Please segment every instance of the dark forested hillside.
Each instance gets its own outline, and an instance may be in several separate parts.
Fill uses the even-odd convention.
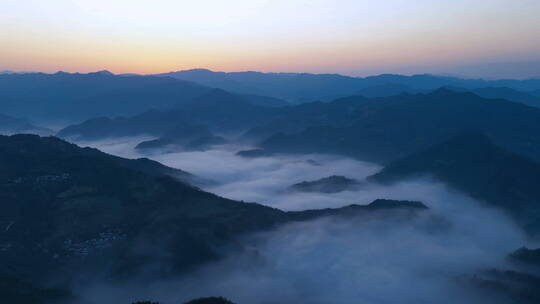
[[[391,204],[376,201],[372,205],[298,212],[286,212],[256,204],[233,201],[206,192],[164,174],[187,174],[147,160],[129,160],[111,156],[94,149],[82,148],[53,137],[41,137],[33,135],[0,136],[0,202],[3,211],[0,215],[1,232],[0,237],[0,274],[14,277],[13,285],[23,276],[33,286],[40,286],[44,279],[54,276],[56,285],[66,287],[73,280],[89,279],[101,275],[118,280],[145,271],[146,275],[164,276],[182,273],[221,256],[219,248],[241,246],[233,240],[242,234],[270,228],[282,223],[332,215],[354,216],[383,209],[418,208],[418,204],[395,201]],[[27,287],[39,293],[40,287]]]
[[[509,150],[540,161],[540,109],[504,100],[485,99],[471,93],[459,93],[445,89],[441,89],[429,94],[403,95],[364,101],[360,98],[358,106],[353,107],[345,125],[337,126],[329,126],[321,123],[292,134],[283,133],[283,128],[276,127],[274,132],[280,132],[263,141],[261,146],[270,152],[321,153],[333,153],[352,156],[364,160],[385,163],[414,153],[467,131],[478,131],[486,134],[498,145]],[[271,123],[264,126],[266,135],[276,125]]]
[[[65,269],[65,279],[69,278],[68,273],[82,272],[91,270],[121,276],[136,272],[149,265],[163,264],[158,273],[163,274],[181,272],[216,257],[217,253],[214,249],[239,233],[267,227],[283,220],[284,212],[259,205],[236,202],[215,196],[156,172],[154,164],[151,171],[148,166],[140,166],[140,161],[125,160],[110,156],[95,150],[83,149],[55,138],[44,138],[28,135],[16,135],[9,137],[0,137],[0,164],[3,169],[0,173],[0,199],[3,211],[0,217],[3,231],[0,235],[2,269],[32,278],[62,273]]]
[[[372,180],[385,183],[389,183],[426,176],[431,176],[451,186],[491,205],[499,207],[513,215],[532,233],[540,233],[540,189],[537,184],[540,179],[540,163],[528,159],[495,146],[488,137],[480,134],[471,133],[459,136],[423,151],[393,162],[388,165],[380,172],[372,176]]]

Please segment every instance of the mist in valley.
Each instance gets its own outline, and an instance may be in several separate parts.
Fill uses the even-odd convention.
[[[134,150],[135,144],[148,138],[124,138],[77,144],[95,147],[105,152],[129,158],[148,157],[173,167],[180,168],[212,182],[202,186],[204,190],[232,199],[259,203],[285,210],[297,210],[335,208],[353,204],[365,205],[378,198],[421,201],[430,209],[414,215],[398,212],[381,211],[368,216],[348,218],[332,217],[287,225],[268,232],[243,236],[239,241],[243,249],[230,249],[226,258],[178,278],[156,280],[143,277],[134,278],[130,283],[119,285],[98,283],[78,288],[88,303],[116,303],[147,299],[159,300],[163,303],[181,303],[193,298],[212,295],[224,296],[238,303],[369,303],[498,303],[504,299],[494,299],[471,289],[466,282],[476,273],[495,267],[505,269],[513,267],[505,260],[508,254],[527,243],[527,238],[511,219],[502,213],[427,177],[386,186],[366,182],[364,178],[377,172],[381,166],[335,155],[281,155],[249,159],[234,155],[239,151],[250,147],[231,145],[218,146],[210,150],[142,155]],[[359,180],[362,185],[357,189],[335,193],[309,193],[290,191],[288,186],[299,182],[319,179],[332,175],[341,175]]]

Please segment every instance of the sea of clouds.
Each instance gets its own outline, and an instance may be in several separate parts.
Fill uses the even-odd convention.
[[[170,166],[182,169],[214,182],[203,187],[206,190],[228,198],[259,203],[286,210],[298,210],[339,207],[351,204],[367,204],[378,198],[423,201],[430,209],[405,220],[386,212],[367,217],[349,218],[326,218],[283,226],[275,230],[242,237],[241,241],[249,250],[230,252],[224,260],[207,266],[181,278],[162,280],[137,279],[126,285],[95,285],[82,290],[89,303],[118,303],[144,299],[153,299],[168,303],[181,303],[191,298],[214,295],[225,296],[240,304],[301,303],[325,304],[462,303],[497,303],[496,299],[480,295],[468,287],[463,277],[493,267],[510,268],[505,259],[509,253],[526,244],[526,237],[510,218],[501,212],[428,178],[403,182],[388,186],[367,183],[356,190],[331,194],[291,192],[288,187],[297,182],[314,180],[333,175],[341,175],[362,181],[382,168],[378,165],[334,155],[282,155],[251,159],[239,157],[235,153],[248,147],[230,145],[220,146],[208,151],[191,151],[142,155],[132,148],[144,138],[128,138],[80,144],[97,147],[105,152],[129,158],[148,157]]]

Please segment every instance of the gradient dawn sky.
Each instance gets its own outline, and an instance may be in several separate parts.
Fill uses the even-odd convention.
[[[513,77],[518,78],[540,76],[540,0],[284,0],[32,0],[2,0],[0,10],[0,70],[53,72],[58,70],[86,72],[107,69],[117,73],[153,73],[194,68],[206,68],[223,71],[242,71],[338,73],[361,76],[383,73],[431,73],[493,78]]]

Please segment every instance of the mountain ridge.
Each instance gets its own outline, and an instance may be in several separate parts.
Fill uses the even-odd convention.
[[[404,180],[430,176],[452,187],[488,204],[499,208],[514,216],[522,226],[531,233],[536,234],[540,232],[540,190],[537,186],[537,182],[540,178],[540,163],[514,153],[505,150],[495,145],[490,138],[480,133],[466,133],[419,152],[392,162],[377,173],[369,177],[368,180],[383,183],[393,183]]]
[[[497,80],[469,79],[429,74],[420,74],[408,76],[395,74],[385,74],[363,77],[355,77],[337,74],[287,73],[267,73],[251,71],[239,72],[216,72],[206,69],[192,69],[159,74],[154,74],[160,76],[166,76],[200,83],[211,87],[215,87],[237,92],[259,94],[281,98],[295,103],[318,100],[329,100],[344,96],[354,95],[357,91],[370,87],[391,84],[409,87],[416,90],[431,90],[444,86],[458,86],[470,89],[492,86],[497,87],[507,86],[520,91],[530,91],[540,88],[540,80],[534,78],[522,80],[502,79]]]
[[[540,109],[518,103],[497,99],[486,99],[469,92],[461,93],[442,88],[427,94],[403,95],[383,98],[367,99],[360,97],[350,97],[348,102],[352,105],[351,119],[341,120],[334,126],[316,121],[303,125],[305,129],[296,127],[297,132],[283,132],[285,126],[277,122],[268,124],[262,134],[274,134],[261,142],[259,147],[271,152],[298,153],[330,153],[351,156],[359,159],[383,164],[416,152],[465,132],[475,131],[487,134],[499,145],[509,150],[536,160],[540,160]],[[302,119],[291,119],[297,123]]]

